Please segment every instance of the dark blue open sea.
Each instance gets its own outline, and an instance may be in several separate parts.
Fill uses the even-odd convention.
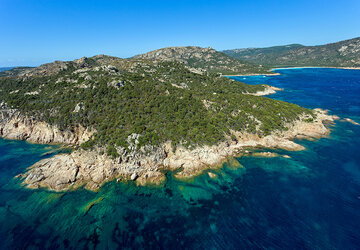
[[[0,67],[0,72],[8,70],[10,70],[15,67]]]
[[[299,141],[308,149],[300,152],[275,151],[288,154],[292,158],[238,158],[243,167],[235,168],[226,165],[220,170],[210,170],[219,174],[217,179],[210,179],[206,173],[187,183],[173,179],[170,172],[165,187],[155,188],[112,182],[107,184],[97,193],[81,190],[65,193],[57,193],[44,190],[25,190],[14,177],[35,162],[57,152],[58,146],[34,145],[19,141],[0,140],[0,243],[2,249],[106,249],[129,248],[174,249],[264,249],[360,249],[360,127],[347,122],[337,121],[329,138],[312,141]],[[305,107],[329,109],[332,114],[353,119],[360,123],[360,70],[306,68],[277,70],[282,75],[274,76],[232,77],[250,84],[268,84],[286,89],[268,97],[296,103]]]

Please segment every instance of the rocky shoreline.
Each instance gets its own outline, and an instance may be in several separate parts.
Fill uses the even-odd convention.
[[[283,89],[268,85],[265,85],[265,89],[261,91],[258,91],[254,93],[248,93],[248,94],[256,96],[262,96],[274,94],[278,91],[283,91]]]
[[[104,153],[104,148],[97,147],[91,150],[77,149],[70,154],[60,154],[40,161],[28,168],[26,172],[17,176],[22,179],[22,183],[29,188],[45,188],[56,191],[62,191],[74,189],[84,185],[86,189],[97,191],[103,183],[116,179],[118,181],[134,181],[139,185],[158,185],[164,182],[166,170],[176,171],[175,178],[188,178],[200,174],[203,170],[220,166],[231,157],[238,156],[248,147],[280,148],[287,150],[301,150],[305,148],[291,140],[298,138],[319,138],[327,135],[331,131],[324,124],[333,121],[339,117],[328,115],[325,110],[316,109],[317,118],[311,122],[306,121],[307,117],[303,117],[295,123],[288,125],[288,130],[284,132],[274,132],[270,135],[263,137],[257,135],[232,131],[234,138],[229,138],[224,142],[211,146],[203,146],[192,149],[178,147],[174,152],[171,147],[171,141],[158,147],[148,146],[141,147],[139,151],[128,151],[121,147],[117,148],[120,157],[113,158]],[[11,139],[26,140],[33,143],[40,143],[44,144],[55,143],[79,145],[90,138],[94,132],[80,126],[73,131],[61,131],[57,128],[22,115],[17,110],[3,109],[0,113],[0,137]],[[128,139],[131,148],[135,148],[137,140],[140,135],[132,134]]]

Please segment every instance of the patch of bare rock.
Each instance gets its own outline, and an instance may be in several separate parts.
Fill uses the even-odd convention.
[[[274,94],[278,91],[282,91],[283,89],[272,86],[266,85],[264,85],[265,89],[261,91],[258,91],[254,93],[248,93],[251,95],[258,96],[262,96]]]

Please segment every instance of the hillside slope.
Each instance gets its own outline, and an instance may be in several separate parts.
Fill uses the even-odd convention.
[[[186,141],[188,143],[215,143],[223,138],[224,133],[229,135],[229,128],[237,131],[244,130],[255,132],[255,127],[262,133],[267,133],[272,130],[281,128],[282,124],[281,120],[285,122],[296,119],[297,115],[308,111],[295,105],[246,94],[265,90],[266,86],[255,86],[237,82],[206,71],[199,74],[191,72],[183,63],[165,60],[123,59],[107,56],[97,56],[90,58],[84,58],[69,62],[62,62],[58,61],[35,68],[26,69],[15,75],[10,74],[0,78],[0,99],[10,106],[49,124],[55,125],[62,129],[72,128],[79,124],[86,128],[91,127],[97,131],[94,143],[114,145],[123,145],[130,134],[135,133],[142,133],[144,137],[143,145],[149,142],[156,143],[172,140],[174,144]],[[272,110],[278,110],[283,116],[279,118]],[[254,105],[261,105],[261,108],[253,109]],[[236,111],[236,116],[230,115]]]
[[[243,60],[257,64],[265,65],[270,67],[285,66],[318,66],[341,67],[360,67],[360,38],[355,38],[353,39],[317,46],[290,45],[265,48],[255,48],[243,49],[225,50],[224,53],[237,59]]]
[[[263,73],[267,73],[267,68],[259,65],[235,59],[221,52],[219,52],[211,48],[205,48],[190,46],[186,47],[174,47],[164,48],[156,50],[143,54],[138,55],[133,58],[144,59],[160,61],[177,61],[183,63],[187,66],[191,68],[199,69],[203,71],[213,72],[225,74],[240,74]]]

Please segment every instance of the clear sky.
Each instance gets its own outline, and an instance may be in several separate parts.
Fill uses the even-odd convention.
[[[193,45],[205,47],[210,46],[218,50],[249,47],[261,47],[294,43],[300,43],[306,45],[316,45],[348,39],[360,36],[360,0],[251,0],[247,1],[237,0],[222,0],[218,1],[208,0],[167,0],[138,1],[134,0],[36,0],[0,0],[0,66],[36,65],[56,60],[71,60],[85,56],[92,56],[98,54],[106,54],[122,57],[128,57],[162,47]]]

